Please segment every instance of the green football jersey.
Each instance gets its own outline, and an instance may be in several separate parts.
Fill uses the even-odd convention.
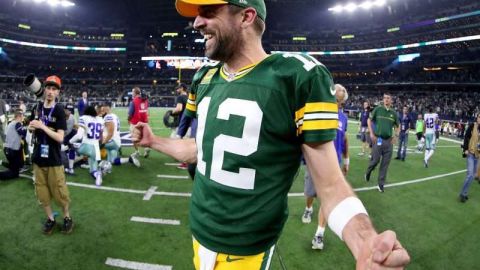
[[[187,114],[198,119],[198,124],[196,140],[198,152],[197,167],[190,208],[190,223],[193,236],[204,246],[216,252],[239,255],[250,255],[264,252],[276,242],[288,216],[287,195],[299,166],[301,155],[301,143],[328,141],[335,139],[338,122],[338,111],[332,77],[327,68],[310,56],[297,54],[273,54],[257,64],[244,68],[233,75],[226,72],[221,64],[202,67],[194,77],[186,109]]]

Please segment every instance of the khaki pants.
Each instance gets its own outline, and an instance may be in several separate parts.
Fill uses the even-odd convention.
[[[35,177],[35,190],[38,201],[41,206],[45,207],[50,206],[50,202],[52,197],[53,197],[59,206],[63,207],[67,206],[70,202],[69,192],[66,184],[64,170],[64,166],[46,167],[40,167],[34,164],[33,169]]]
[[[477,166],[476,178],[478,178],[476,179],[480,178],[480,166]]]

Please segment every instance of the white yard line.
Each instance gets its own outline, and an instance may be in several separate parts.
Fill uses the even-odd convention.
[[[406,181],[401,182],[397,183],[387,184],[384,186],[385,188],[392,187],[400,186],[418,183],[445,177],[448,176],[454,175],[466,172],[466,170],[460,170],[454,172],[438,175],[423,178]],[[354,191],[358,192],[372,190],[376,190],[377,186],[375,184],[375,186],[359,188],[355,188]],[[305,193],[289,193],[288,196],[291,197],[303,197]]]
[[[99,187],[95,185],[84,184],[80,183],[72,182],[67,182],[67,185],[71,186],[80,187],[99,190],[110,191],[126,193],[145,194],[144,195],[149,191],[147,190],[137,190],[131,189],[117,188],[101,186]],[[153,195],[167,196],[174,197],[190,197],[192,193],[172,192],[154,191]]]
[[[442,145],[440,146],[435,146],[435,148],[459,148],[459,149],[461,148],[457,145]],[[363,147],[361,146],[350,146],[347,148],[352,149],[360,149]],[[407,150],[411,150],[412,151],[416,150],[416,148],[409,148],[411,147],[407,148]],[[398,147],[396,146],[395,145],[394,149],[398,150]]]
[[[188,176],[171,175],[157,175],[158,178],[176,179],[187,179],[190,177]]]
[[[145,194],[145,197],[144,195],[143,200],[150,200],[153,195],[154,195],[157,188],[156,186],[153,186],[149,188]]]
[[[161,219],[152,218],[138,217],[134,216],[129,220],[137,222],[150,223],[156,224],[171,225],[180,225],[180,221],[179,220]]]
[[[177,166],[181,165],[181,163],[163,163],[167,166]]]
[[[143,270],[169,270],[173,269],[172,266],[166,265],[162,265],[145,263],[139,262],[122,260],[122,259],[107,258],[105,262],[106,265],[122,268],[126,269]]]
[[[71,182],[67,182],[67,185],[71,186],[82,187],[87,188],[100,190],[111,191],[127,193],[146,194],[144,193],[148,192],[143,190],[138,190],[119,188],[109,187],[103,186],[99,186],[86,184]]]
[[[191,197],[191,193],[185,192],[184,193],[180,192],[167,192],[157,191],[153,194],[161,196],[183,197]]]
[[[71,182],[66,183],[71,186],[81,187],[100,190],[112,191],[128,193],[145,194],[149,191],[141,190],[126,189],[118,188],[106,187],[102,186],[98,187],[94,185],[90,185]],[[443,174],[417,179],[390,184],[385,185],[385,187],[393,187],[407,185],[441,178],[466,172],[466,170],[460,170],[449,173]],[[170,192],[156,191],[152,194],[161,196],[180,197],[191,197],[191,193],[187,192]],[[377,185],[372,187],[367,187],[353,189],[358,192],[377,189]],[[288,196],[291,197],[300,197],[305,195],[302,193],[289,193]]]

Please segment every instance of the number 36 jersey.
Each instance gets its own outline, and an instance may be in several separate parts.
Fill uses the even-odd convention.
[[[197,172],[195,177],[190,210],[190,222],[193,235],[202,245],[216,252],[239,255],[250,255],[264,252],[277,241],[288,215],[287,202],[287,195],[299,166],[301,153],[301,143],[329,141],[334,139],[338,125],[338,111],[332,78],[326,67],[310,56],[298,54],[273,54],[257,64],[245,67],[234,74],[228,74],[221,62],[213,66],[204,66],[195,74],[185,113],[198,118],[197,141]]]

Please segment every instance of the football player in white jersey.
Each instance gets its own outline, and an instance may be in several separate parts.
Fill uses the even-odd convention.
[[[104,144],[107,151],[107,161],[102,161],[100,166],[104,173],[111,173],[112,165],[119,165],[124,164],[129,162],[134,164],[135,166],[139,167],[141,166],[139,161],[135,154],[133,154],[128,158],[122,158],[118,157],[118,151],[121,145],[120,130],[120,121],[117,115],[111,112],[111,105],[108,103],[106,103],[101,106],[101,115],[103,117],[105,124],[104,136],[102,142]]]
[[[425,143],[425,147],[424,164],[425,168],[428,168],[428,162],[434,153],[436,140],[435,139],[435,124],[437,123],[438,117],[437,113],[434,113],[432,107],[428,107],[427,111],[429,112],[424,115],[424,129]]]
[[[88,106],[85,110],[83,115],[79,119],[79,128],[76,135],[70,140],[70,144],[75,145],[76,142],[82,139],[82,142],[77,151],[80,154],[88,157],[88,161],[90,173],[95,179],[95,184],[99,187],[102,183],[102,172],[98,168],[98,161],[100,161],[100,152],[99,143],[103,135],[104,123],[103,119],[97,116],[97,113],[94,106]]]

